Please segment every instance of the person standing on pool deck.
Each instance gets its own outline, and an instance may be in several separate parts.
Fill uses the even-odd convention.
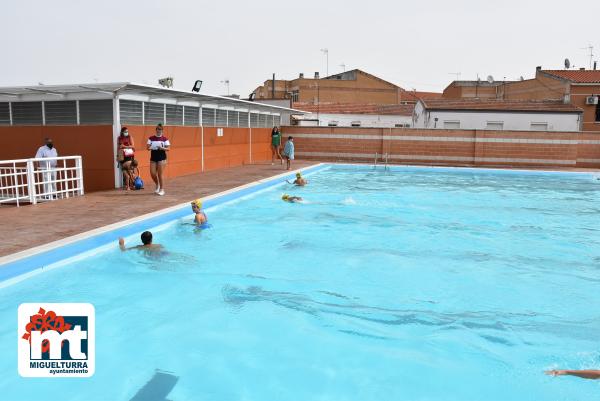
[[[283,163],[283,158],[280,153],[281,139],[282,136],[279,127],[275,126],[272,131],[271,136],[272,136],[271,141],[272,159],[272,163],[270,164],[274,165],[275,154],[280,160],[282,165]]]
[[[544,372],[548,375],[557,376],[569,375],[578,377],[582,378],[595,380],[596,379],[600,379],[600,370],[550,370]]]
[[[283,155],[286,159],[286,164],[287,170],[291,170],[291,160],[294,160],[294,148],[293,137],[289,135],[288,139],[285,144],[284,148]]]
[[[56,170],[57,162],[55,158],[54,160],[42,161],[37,162],[40,170],[43,171],[44,189],[44,194],[47,199],[52,199],[57,195],[52,192],[56,192]],[[58,157],[57,149],[54,146],[51,138],[45,138],[45,145],[39,148],[36,153],[35,158],[54,158]]]
[[[150,168],[151,177],[156,185],[155,193],[161,196],[165,194],[164,187],[164,180],[163,176],[165,167],[166,169],[167,152],[170,148],[170,143],[168,138],[163,135],[163,125],[159,123],[156,127],[156,134],[150,137],[147,142],[147,149],[151,151]]]

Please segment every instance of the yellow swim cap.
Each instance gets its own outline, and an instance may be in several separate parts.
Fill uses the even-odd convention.
[[[299,171],[297,174],[296,172],[296,177],[299,178],[301,178],[301,174]]]
[[[281,199],[283,200],[287,200],[289,197],[289,195],[287,194],[283,194]]]
[[[200,210],[202,207],[202,203],[201,199],[197,199],[193,201],[190,203],[194,206],[197,206]]]

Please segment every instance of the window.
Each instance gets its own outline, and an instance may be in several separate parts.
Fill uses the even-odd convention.
[[[144,102],[144,125],[155,125],[160,123],[165,124],[165,105],[162,103],[158,103]]]
[[[113,101],[109,98],[104,100],[80,100],[79,103],[80,124],[98,125],[107,124],[113,124]]]
[[[198,107],[190,106],[184,106],[184,125],[189,126],[199,126],[199,109]]]
[[[230,127],[238,127],[238,113],[237,111],[229,110],[227,112],[227,126]]]
[[[249,127],[249,122],[248,120],[249,116],[248,112],[239,111],[239,126],[242,127]]]
[[[143,125],[143,103],[139,101],[123,100],[119,101],[120,116],[121,124]]]
[[[77,125],[77,116],[76,101],[48,101],[44,103],[45,117],[45,123],[48,125]]]
[[[13,124],[16,125],[42,125],[42,102],[12,102],[11,104],[12,108]]]
[[[291,95],[291,98],[292,102],[298,102],[299,100],[299,91],[293,91]]]
[[[396,123],[395,126],[397,128],[410,128],[410,124],[406,123]]]
[[[211,108],[202,108],[202,125],[204,126],[213,127],[217,124],[215,124],[215,120],[216,110]]]
[[[166,125],[183,125],[183,106],[179,105],[175,105],[167,104],[166,107]]]
[[[0,125],[10,125],[10,114],[9,103],[7,102],[1,102],[0,105]]]
[[[450,120],[445,120],[443,123],[443,128],[446,129],[460,129],[460,121]]]
[[[503,122],[501,121],[487,121],[486,128],[486,130],[503,130]]]
[[[259,114],[255,113],[250,113],[250,125],[252,128],[256,128],[259,127]]]
[[[265,128],[268,127],[267,122],[267,115],[263,114],[259,114],[259,127]]]
[[[220,109],[216,109],[216,126],[219,127],[223,127],[227,126],[227,110]]]
[[[361,121],[352,121],[351,124],[352,127],[360,127],[361,125]]]
[[[530,126],[530,129],[533,131],[547,131],[548,129],[548,123],[546,122],[532,122]]]
[[[279,126],[281,125],[281,117],[280,115],[276,115],[275,117],[274,115],[274,125]]]
[[[328,126],[333,127],[339,126],[337,125],[339,124],[338,121],[329,121],[328,124]]]

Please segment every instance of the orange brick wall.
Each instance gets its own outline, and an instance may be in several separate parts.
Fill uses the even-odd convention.
[[[69,156],[82,155],[82,160],[85,191],[95,191],[114,187],[114,173],[113,166],[114,160],[113,151],[112,126],[102,125],[100,126],[0,126],[0,136],[5,139],[0,150],[0,160],[14,159],[33,158],[38,148],[44,144],[44,138],[48,137],[52,138],[59,156]]]
[[[0,149],[0,160],[33,158],[38,148],[43,145],[45,137],[52,137],[60,156],[82,155],[85,190],[89,192],[114,188],[114,170],[116,163],[114,152],[112,125],[92,126],[0,126],[0,136],[8,138]],[[251,128],[252,142],[250,144],[250,128],[223,128],[224,132],[222,137],[217,137],[217,128],[204,127],[204,171],[266,161],[271,159],[270,144],[270,128]],[[166,178],[202,172],[202,127],[165,126],[165,134],[171,142],[173,148],[169,151]],[[128,126],[129,133],[134,140],[136,151],[135,158],[139,161],[140,173],[145,182],[150,183],[149,164],[150,152],[146,150],[146,141],[155,131],[155,126]],[[250,148],[252,148],[252,160],[250,156]]]
[[[283,127],[284,136],[293,135],[297,158],[327,161],[355,161],[372,163],[377,152],[380,164],[386,152],[390,163],[522,167],[600,167],[600,133],[506,131],[409,129],[325,127]]]

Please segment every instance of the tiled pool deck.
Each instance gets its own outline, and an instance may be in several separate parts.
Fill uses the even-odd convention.
[[[13,206],[0,206],[0,216],[2,239],[0,243],[0,256],[4,256],[111,224],[190,201],[197,198],[217,193],[258,180],[284,173],[282,166],[276,163],[275,165],[249,165],[224,169],[170,179],[166,183],[166,195],[162,197],[154,194],[154,183],[146,183],[146,189],[139,191],[110,190],[90,193],[85,196],[34,205],[29,205],[18,208]],[[316,162],[296,161],[292,167],[301,168],[316,164]]]

